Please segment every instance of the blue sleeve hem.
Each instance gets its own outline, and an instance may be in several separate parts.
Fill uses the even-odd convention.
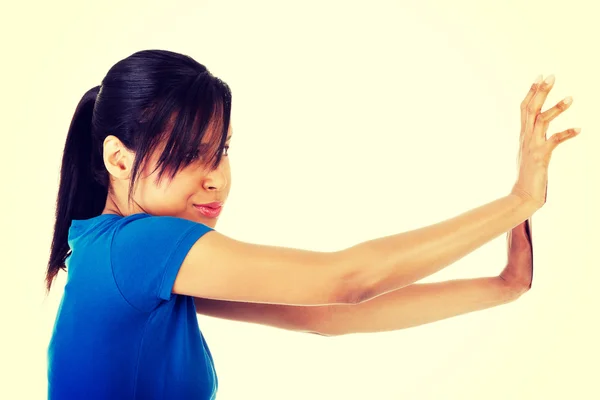
[[[159,289],[158,297],[167,301],[171,299],[173,286],[181,265],[183,262],[189,251],[199,238],[214,229],[202,224],[197,225],[193,226],[182,236],[177,245],[166,262],[164,268],[164,272]]]

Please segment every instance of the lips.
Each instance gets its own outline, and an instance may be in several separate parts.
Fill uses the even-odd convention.
[[[203,216],[209,218],[214,218],[218,217],[222,209],[222,204],[224,203],[218,202],[213,202],[205,204],[198,205],[194,204],[194,208]]]
[[[214,209],[221,208],[223,203],[221,202],[213,202],[211,203],[202,204],[196,205],[195,203],[195,206],[202,207],[210,208]]]

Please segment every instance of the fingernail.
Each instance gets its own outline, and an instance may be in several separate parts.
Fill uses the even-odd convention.
[[[575,128],[573,129],[576,134],[577,132],[577,134],[581,132],[581,128]]]
[[[535,78],[534,84],[538,84],[542,82],[543,77],[544,76],[540,74],[536,79]]]
[[[545,83],[549,85],[553,84],[555,81],[555,76],[553,75],[551,75],[547,77],[544,81],[544,83]]]
[[[569,105],[573,102],[573,98],[571,96],[567,96],[564,100],[563,98],[563,102],[565,105]]]

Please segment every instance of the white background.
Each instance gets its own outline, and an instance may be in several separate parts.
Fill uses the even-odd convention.
[[[550,132],[581,126],[581,135],[557,149],[551,163],[547,205],[534,216],[535,274],[533,289],[515,303],[403,331],[328,338],[200,316],[200,326],[213,352],[220,383],[218,399],[587,399],[598,398],[598,266],[598,150],[597,96],[599,74],[597,6],[584,0],[566,2],[426,1],[220,1],[32,2],[2,7],[2,61],[1,88],[2,138],[3,281],[0,397],[7,399],[43,399],[46,394],[46,349],[64,281],[63,273],[49,297],[44,296],[43,283],[52,230],[61,154],[70,119],[83,93],[100,82],[112,64],[141,49],[158,48],[182,52],[195,58],[232,87],[234,136],[230,153],[233,172],[233,190],[217,230],[240,240],[316,250],[335,250],[366,240],[439,222],[507,194],[515,179],[520,103],[537,74],[557,75],[546,108],[571,94],[574,106],[550,125]],[[503,235],[428,280],[497,275],[505,261],[505,240]]]

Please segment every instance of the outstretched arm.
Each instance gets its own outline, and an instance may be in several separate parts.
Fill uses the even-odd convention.
[[[265,325],[288,330],[331,336],[353,333],[391,331],[421,325],[456,316],[501,305],[515,300],[530,288],[532,269],[532,246],[531,239],[526,230],[526,226],[529,222],[525,221],[507,234],[507,245],[508,261],[500,276],[422,284],[416,283],[357,305],[297,306],[262,304],[196,299],[197,312],[209,316]]]
[[[421,284],[416,283],[357,305],[305,306],[294,306],[221,301],[197,298],[196,303],[197,312],[204,315],[238,321],[259,324],[292,331],[320,334],[324,336],[336,336],[345,334],[390,331],[413,327],[507,303],[515,299],[515,292],[510,290],[499,276]]]
[[[356,305],[408,286],[443,269],[489,241],[529,219],[546,201],[547,172],[551,154],[559,144],[577,135],[580,130],[572,129],[545,138],[549,122],[569,107],[571,99],[567,98],[545,112],[539,113],[553,83],[553,78],[549,77],[543,84],[533,84],[521,107],[522,125],[518,163],[518,178],[509,195],[448,220],[415,230],[368,241],[337,252],[315,252],[255,245],[236,241],[215,232],[208,233],[195,243],[182,264],[173,287],[173,293],[216,300],[302,306],[315,306]],[[504,280],[502,273],[496,282]]]

